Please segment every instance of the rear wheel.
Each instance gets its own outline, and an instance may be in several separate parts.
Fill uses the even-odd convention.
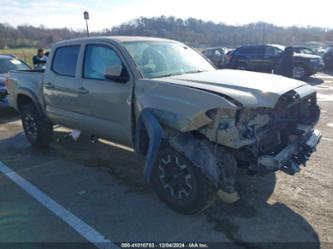
[[[190,161],[181,154],[171,148],[165,148],[160,151],[152,173],[152,183],[155,191],[159,197],[165,204],[178,212],[185,214],[193,214],[204,208],[207,202],[209,194],[208,182],[206,178],[197,167],[193,165]]]
[[[21,112],[21,116],[23,128],[26,136],[29,141],[33,146],[40,147],[47,147],[52,139],[53,135],[53,129],[52,125],[48,119],[44,115],[39,113],[35,105],[31,103],[32,104],[27,104],[22,107]]]

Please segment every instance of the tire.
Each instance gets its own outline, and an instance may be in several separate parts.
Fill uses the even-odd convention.
[[[161,201],[174,210],[180,213],[190,215],[198,212],[204,208],[208,200],[209,194],[209,186],[207,178],[202,174],[200,170],[181,154],[170,147],[166,147],[161,149],[155,163],[152,175],[152,184],[154,189]]]
[[[307,78],[308,76],[308,71],[306,67],[307,66],[305,66],[301,64],[296,64],[294,67],[293,71],[293,75],[295,79],[303,80]]]
[[[248,66],[244,63],[240,63],[236,65],[236,69],[241,70],[248,70]]]
[[[48,146],[52,139],[53,135],[53,128],[51,123],[44,115],[39,113],[35,105],[33,104],[27,104],[22,107],[21,111],[21,115],[22,123],[25,135],[32,146],[42,148],[48,147]]]

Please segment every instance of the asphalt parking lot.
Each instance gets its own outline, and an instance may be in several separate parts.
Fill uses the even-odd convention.
[[[93,145],[84,134],[77,142],[68,136],[69,130],[57,126],[54,141],[48,150],[40,150],[32,148],[24,137],[19,117],[13,112],[2,112],[0,119],[0,162],[11,170],[5,174],[0,172],[0,242],[86,242],[90,239],[78,232],[87,229],[96,234],[89,238],[105,239],[115,243],[126,242],[195,242],[226,242],[229,248],[251,248],[252,242],[304,242],[308,248],[333,248],[333,74],[320,73],[308,80],[318,91],[318,99],[322,113],[318,127],[324,135],[321,142],[305,168],[293,177],[280,172],[263,177],[259,176],[250,176],[240,173],[238,187],[243,201],[232,206],[216,201],[201,213],[193,216],[186,216],[175,213],[160,202],[149,186],[143,182],[142,172],[144,160],[131,150],[106,141],[101,141]],[[44,205],[31,194],[26,192],[22,186],[12,180],[9,176],[20,176],[23,181],[36,187],[35,191],[51,199],[61,207],[61,212],[57,214]],[[76,223],[67,222],[73,217],[77,218]]]

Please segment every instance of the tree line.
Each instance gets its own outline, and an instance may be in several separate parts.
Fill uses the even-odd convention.
[[[110,35],[129,35],[152,36],[168,38],[181,41],[195,47],[220,46],[224,46],[233,47],[244,44],[269,43],[274,43],[286,45],[310,41],[325,42],[333,42],[333,29],[328,30],[324,28],[316,27],[299,27],[295,26],[289,27],[281,27],[271,24],[263,22],[252,23],[245,25],[228,25],[221,23],[216,23],[193,18],[189,18],[185,20],[179,18],[162,16],[151,18],[141,17],[135,20],[115,27],[90,34],[95,36]],[[49,47],[53,43],[61,40],[85,36],[85,32],[72,30],[67,28],[57,29],[50,29],[42,26],[36,27],[26,25],[22,25],[15,28],[7,24],[0,24],[0,48],[46,47]]]

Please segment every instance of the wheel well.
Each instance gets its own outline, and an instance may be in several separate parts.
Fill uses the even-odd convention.
[[[20,112],[21,110],[24,105],[31,104],[31,103],[33,104],[34,103],[32,99],[28,96],[23,94],[19,94],[17,98],[17,106]]]

